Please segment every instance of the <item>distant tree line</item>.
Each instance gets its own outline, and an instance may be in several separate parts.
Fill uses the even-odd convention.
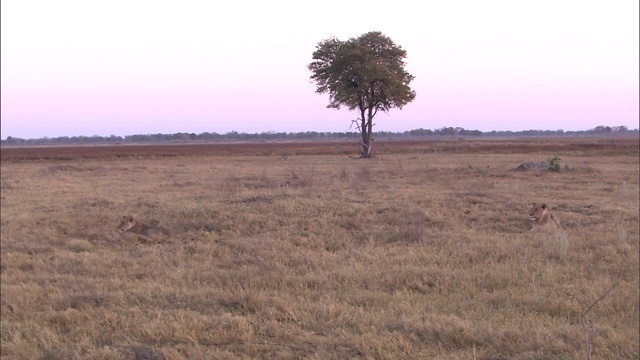
[[[223,142],[289,141],[318,141],[341,140],[356,140],[358,135],[351,132],[320,132],[312,131],[292,133],[288,132],[241,133],[234,131],[223,134],[212,132],[196,133],[154,134],[118,136],[77,136],[47,137],[36,139],[25,139],[9,136],[4,140],[0,140],[0,146],[25,146],[88,145],[163,143],[200,143]],[[623,135],[638,136],[638,129],[630,130],[625,126],[599,126],[593,129],[580,131],[546,130],[507,131],[498,131],[482,132],[478,130],[469,130],[459,127],[445,127],[433,130],[421,128],[403,132],[397,132],[381,131],[375,132],[375,138],[383,140],[402,140],[447,137],[556,137],[564,136],[573,137],[596,135]]]

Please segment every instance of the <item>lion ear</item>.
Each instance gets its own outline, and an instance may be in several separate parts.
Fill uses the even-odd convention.
[[[540,206],[544,209],[548,208],[547,207],[546,203],[544,203]]]

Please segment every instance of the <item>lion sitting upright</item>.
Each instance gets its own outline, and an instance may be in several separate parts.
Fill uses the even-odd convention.
[[[531,230],[532,231],[540,229],[547,230],[561,229],[562,227],[560,221],[556,215],[550,211],[546,204],[547,203],[539,204],[534,203],[530,211],[530,218],[533,222],[533,226]]]
[[[118,229],[121,232],[129,232],[144,236],[149,238],[160,237],[169,237],[173,235],[169,229],[162,227],[155,227],[149,226],[140,221],[135,219],[133,216],[127,215],[120,218]]]

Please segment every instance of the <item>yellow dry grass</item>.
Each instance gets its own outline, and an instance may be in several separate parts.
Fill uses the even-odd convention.
[[[517,154],[445,154],[415,153],[382,155],[365,161],[340,155],[291,156],[278,162],[275,156],[193,156],[2,162],[1,243],[1,353],[3,359],[172,359],[300,358],[564,359],[587,358],[586,330],[594,359],[637,359],[639,355],[638,155],[521,153]],[[175,235],[168,240],[154,240],[116,231],[118,216],[133,213],[150,225],[170,227]],[[562,221],[564,231],[531,233],[528,212],[532,202],[546,202]],[[519,163],[544,160],[558,154],[565,169],[558,173],[515,172]],[[613,287],[585,316],[587,327],[581,326],[581,313]]]

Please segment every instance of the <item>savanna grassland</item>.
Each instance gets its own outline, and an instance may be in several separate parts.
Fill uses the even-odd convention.
[[[298,359],[302,358],[441,359],[633,359],[639,358],[639,157],[638,140],[578,139],[378,143],[374,159],[356,159],[357,145],[345,143],[111,147],[1,149],[1,353],[2,359]],[[151,239],[117,231],[118,217],[132,213],[148,224],[169,227],[175,235],[168,239]],[[532,232],[528,212],[533,202],[546,202],[565,227],[557,232]],[[562,171],[515,171],[521,163],[542,161],[558,155]]]

